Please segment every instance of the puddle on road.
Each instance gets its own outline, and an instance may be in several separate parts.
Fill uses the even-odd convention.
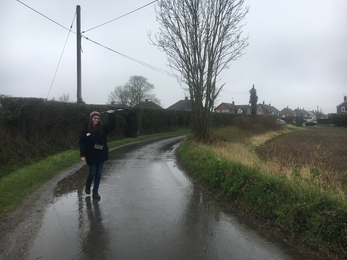
[[[127,152],[119,150],[112,153],[111,160],[105,167],[101,182],[101,201],[95,201],[84,194],[84,186],[88,171],[88,166],[84,166],[74,174],[60,181],[54,190],[55,199],[46,210],[41,227],[29,253],[29,259],[148,259],[155,254],[160,260],[160,256],[170,259],[275,259],[315,259],[298,254],[289,246],[275,237],[259,235],[253,231],[258,229],[251,222],[244,218],[238,218],[224,204],[217,202],[215,198],[193,183],[177,165],[172,152],[179,144],[174,144],[154,156],[160,157],[160,153],[164,158],[164,164],[157,160],[149,160],[145,158],[149,153],[145,151],[141,154],[130,155],[130,166],[116,157],[125,159],[125,154],[132,149],[126,148]],[[139,165],[149,167],[139,172]]]

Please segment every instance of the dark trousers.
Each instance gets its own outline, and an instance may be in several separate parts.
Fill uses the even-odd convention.
[[[89,175],[88,175],[86,183],[87,187],[90,187],[93,180],[94,178],[94,184],[93,189],[97,191],[98,190],[101,178],[102,171],[104,163],[105,162],[101,162],[101,163],[94,164],[90,164],[89,167]]]

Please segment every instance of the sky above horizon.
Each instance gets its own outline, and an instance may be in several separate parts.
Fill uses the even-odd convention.
[[[110,0],[98,1],[86,0],[82,1],[70,0],[51,1],[35,0],[1,0],[0,5],[0,94],[16,97],[58,98],[64,95],[69,95],[71,101],[76,101],[77,86],[76,71],[76,19],[74,19],[77,5],[81,5],[81,29],[89,40],[82,37],[82,99],[89,104],[103,104],[107,102],[109,93],[118,86],[122,86],[134,75],[145,77],[155,88],[153,92],[161,102],[161,107],[166,108],[180,100],[184,99],[187,94],[175,79],[162,71],[172,72],[168,66],[165,54],[149,43],[148,32],[155,34],[159,27],[155,17],[155,3],[149,0],[136,0],[128,1]],[[244,105],[249,103],[249,91],[254,84],[258,97],[258,103],[270,104],[280,110],[286,107],[313,110],[319,109],[324,113],[335,113],[337,105],[343,102],[343,98],[347,93],[347,0],[283,0],[279,1],[267,0],[244,0],[250,10],[244,21],[244,35],[249,37],[249,45],[240,59],[232,62],[229,68],[223,72],[217,84],[226,84],[215,104],[235,102],[236,105]],[[72,25],[71,33],[67,30]]]

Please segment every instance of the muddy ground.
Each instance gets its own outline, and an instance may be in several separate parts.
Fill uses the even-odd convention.
[[[299,168],[305,166],[312,168],[320,168],[323,177],[327,178],[342,179],[345,172],[347,172],[347,129],[337,128],[321,128],[306,128],[305,130],[292,132],[278,137],[267,142],[256,150],[259,156],[264,160],[277,162],[284,166],[288,166],[292,168]]]

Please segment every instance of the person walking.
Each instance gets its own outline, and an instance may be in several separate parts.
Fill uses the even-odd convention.
[[[109,124],[102,124],[100,117],[100,113],[94,110],[90,115],[89,122],[85,126],[81,132],[79,140],[80,150],[80,154],[81,160],[86,162],[89,167],[89,173],[86,182],[85,192],[89,195],[91,191],[91,185],[94,179],[93,192],[92,199],[99,199],[101,198],[98,192],[103,167],[105,161],[109,159],[107,141],[106,136],[115,128],[116,124],[116,120],[112,110],[108,110],[109,116]]]

